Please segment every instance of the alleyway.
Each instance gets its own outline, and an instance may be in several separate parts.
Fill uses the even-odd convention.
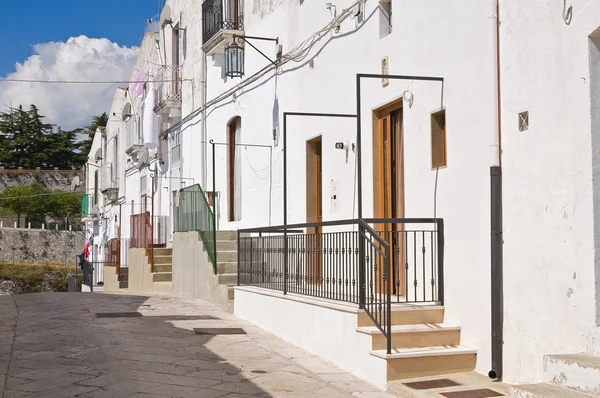
[[[169,296],[149,295],[51,293],[0,297],[0,397],[133,397],[313,397],[384,397],[388,395],[323,361],[203,301]],[[210,335],[196,334],[193,328],[242,328],[248,334]]]

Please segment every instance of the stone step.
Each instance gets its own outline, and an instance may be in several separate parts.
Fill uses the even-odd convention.
[[[237,284],[237,274],[221,274],[217,275],[219,285],[233,285]]]
[[[237,251],[217,251],[217,261],[220,262],[232,262],[236,263],[237,261]]]
[[[216,247],[218,252],[225,251],[237,251],[237,240],[217,240],[216,245]]]
[[[150,244],[149,247],[152,248],[166,248],[166,244],[164,243],[160,243],[162,244]]]
[[[172,272],[172,264],[168,263],[170,264],[155,264],[154,267],[154,271],[157,272]]]
[[[125,275],[121,274],[119,277],[119,282],[127,282],[128,280],[128,276],[126,273]]]
[[[154,264],[171,264],[172,262],[172,256],[168,255],[157,255],[155,254],[153,258],[154,260]]]
[[[172,280],[172,273],[170,272],[156,272],[152,274],[153,282],[171,282]]]
[[[218,257],[217,268],[218,275],[219,274],[237,274],[237,262],[224,262],[220,261],[220,257]]]
[[[119,284],[119,288],[122,289],[127,289],[128,287],[128,281],[120,281]]]
[[[438,347],[415,348],[401,349],[393,349],[391,354],[387,354],[386,350],[375,350],[371,351],[371,355],[386,360],[387,364],[387,381],[448,374],[474,371],[476,363],[477,350],[459,346],[450,347],[440,346]]]
[[[217,231],[216,233],[216,237],[217,241],[236,241],[237,243],[237,231]]]
[[[172,256],[172,248],[154,248],[153,250],[154,256]]]
[[[431,324],[439,324],[444,322],[444,306],[424,306],[408,304],[403,304],[392,307],[392,325]],[[373,322],[366,312],[360,311],[358,314],[358,327],[369,326],[374,326]]]
[[[228,300],[234,300],[234,296],[235,290],[233,286],[228,286]]]
[[[509,390],[509,397],[512,398],[590,398],[592,395],[585,394],[555,385],[546,383],[538,383],[540,384],[523,385],[511,386]]]
[[[420,348],[436,346],[458,346],[460,343],[460,327],[441,324],[420,324],[416,325],[400,325],[392,326],[392,348],[398,349],[407,348]],[[369,327],[360,327],[355,330],[360,333],[371,335],[372,339],[372,350],[384,350],[387,346],[387,340],[381,331],[375,326]]]
[[[600,396],[600,357],[581,354],[569,354],[565,355],[548,355],[544,357],[544,381],[561,387],[570,389],[577,392],[588,394],[595,396]]]

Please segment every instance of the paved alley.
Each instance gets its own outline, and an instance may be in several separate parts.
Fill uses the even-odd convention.
[[[172,296],[119,294],[44,293],[27,295],[0,296],[0,389],[2,398],[25,397],[184,397],[386,397],[390,396],[341,370],[206,302]],[[235,332],[234,328],[242,328],[247,334],[213,334]]]

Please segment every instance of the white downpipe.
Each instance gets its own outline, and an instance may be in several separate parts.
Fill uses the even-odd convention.
[[[490,63],[490,82],[491,86],[490,95],[490,104],[491,108],[490,119],[490,166],[500,166],[499,129],[499,98],[498,75],[498,29],[497,0],[489,0],[489,43],[490,53],[489,57]]]
[[[201,129],[202,151],[202,172],[201,185],[203,190],[207,191],[212,188],[212,184],[209,188],[207,179],[208,157],[208,144],[207,133],[206,110],[203,110],[201,114]],[[201,77],[201,94],[200,105],[201,109],[204,109],[207,99],[207,69],[206,54],[203,53],[200,58],[201,62],[201,68],[202,72]]]

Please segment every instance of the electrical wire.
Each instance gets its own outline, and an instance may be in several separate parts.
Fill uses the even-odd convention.
[[[366,1],[367,0],[358,0],[348,8],[343,10],[338,17],[335,18],[323,28],[312,35],[310,37],[281,57],[276,64],[270,64],[254,74],[242,82],[209,101],[203,106],[194,110],[187,116],[161,133],[165,135],[179,128],[196,117],[205,110],[223,101],[237,91],[257,81],[272,71],[279,73],[278,70],[285,64],[289,62],[302,62],[308,55],[314,46],[318,42],[330,32],[334,30],[346,19],[351,16],[352,10],[354,7]]]
[[[121,81],[111,81],[103,80],[91,81],[69,80],[52,80],[30,79],[22,79],[4,78],[0,78],[0,83],[4,82],[21,83],[28,83],[51,84],[129,84],[142,83],[139,81],[129,81],[125,80]],[[163,83],[179,81],[193,81],[193,79],[180,79],[176,80],[170,79],[172,80],[153,80],[154,83]]]

